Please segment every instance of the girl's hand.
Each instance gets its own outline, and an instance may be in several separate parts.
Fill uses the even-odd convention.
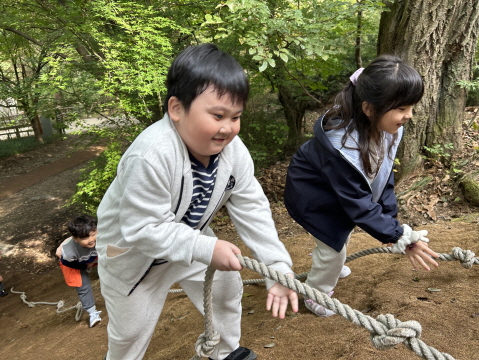
[[[407,246],[405,251],[406,255],[409,259],[415,270],[418,270],[418,265],[422,266],[422,267],[428,271],[430,271],[429,266],[425,263],[427,262],[437,267],[440,265],[431,257],[439,258],[439,254],[438,254],[428,247],[428,243],[421,241],[417,241],[417,242]]]

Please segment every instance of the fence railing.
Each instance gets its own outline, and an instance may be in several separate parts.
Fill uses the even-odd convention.
[[[15,125],[17,126],[12,126],[4,127],[0,128],[0,140],[5,140],[15,138],[26,137],[34,135],[34,133],[33,128],[29,125]]]

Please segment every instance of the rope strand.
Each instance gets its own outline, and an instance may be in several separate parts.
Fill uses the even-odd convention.
[[[370,333],[370,339],[373,345],[379,350],[389,349],[401,343],[418,356],[427,360],[455,360],[450,354],[444,353],[426,344],[420,339],[422,328],[419,322],[411,320],[404,322],[398,321],[392,314],[380,315],[375,319],[356,310],[334,298],[330,298],[328,295],[297,280],[304,277],[309,273],[299,274],[293,279],[253,259],[237,255],[242,266],[256,272],[265,277],[275,281],[292,290],[315,301],[326,308],[331,310],[357,325],[366,328]],[[204,288],[205,326],[205,333],[201,334],[196,343],[196,354],[191,360],[197,360],[210,355],[214,349],[213,343],[219,340],[219,335],[212,327],[212,298],[211,293],[212,281],[215,270],[209,265],[206,272]],[[472,251],[454,247],[451,254],[440,254],[439,259],[445,261],[453,261],[458,260],[464,268],[469,269],[475,264],[479,264],[479,260]],[[380,247],[361,251],[347,257],[346,263],[366,255],[377,253],[392,253],[391,247]],[[242,284],[264,282],[264,279],[244,280]],[[181,292],[182,289],[174,289],[174,293]]]

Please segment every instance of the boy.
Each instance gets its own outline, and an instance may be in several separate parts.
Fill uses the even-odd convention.
[[[97,232],[97,219],[88,215],[83,215],[75,218],[68,223],[68,228],[72,236],[63,241],[56,251],[56,255],[60,258],[60,266],[64,275],[67,285],[75,287],[83,307],[89,314],[89,326],[93,327],[102,320],[99,315],[102,312],[96,310],[93,293],[89,276],[88,270],[97,265],[97,252],[95,248]]]
[[[109,316],[108,334],[109,340],[108,360],[130,360],[143,358],[160,315],[169,289],[175,283],[179,283],[195,306],[203,313],[203,290],[205,270],[210,263],[216,270],[213,289],[214,315],[213,326],[222,338],[210,357],[215,360],[254,360],[258,356],[249,349],[239,346],[241,318],[242,279],[238,272],[242,268],[236,256],[241,251],[235,245],[217,238],[208,226],[218,209],[225,205],[242,239],[258,260],[284,273],[292,274],[290,257],[284,246],[278,239],[268,202],[255,177],[251,156],[237,135],[240,127],[240,116],[248,96],[249,86],[244,71],[235,59],[210,43],[187,48],[173,62],[167,77],[166,115],[139,135],[123,156],[118,166],[117,175],[105,195],[98,209],[99,226],[98,245],[101,288]],[[297,294],[281,285],[268,280],[267,310],[272,310],[273,316],[284,318],[288,302],[291,301],[293,311],[297,311]]]

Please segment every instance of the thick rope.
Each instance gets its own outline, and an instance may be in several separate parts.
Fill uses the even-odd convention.
[[[422,328],[419,322],[413,320],[402,322],[396,319],[390,314],[380,315],[375,319],[356,310],[334,298],[331,298],[326,294],[297,280],[308,273],[297,275],[294,280],[288,276],[252,259],[237,255],[241,265],[283,285],[294,291],[315,301],[326,308],[333,311],[356,324],[365,328],[369,331],[372,344],[379,350],[385,350],[402,343],[420,357],[427,360],[455,360],[452,356],[427,345],[420,339]],[[201,334],[197,341],[196,346],[197,355],[190,360],[195,360],[207,357],[213,352],[214,348],[210,348],[212,343],[219,340],[219,336],[212,328],[208,330],[212,323],[212,302],[211,289],[214,270],[209,266],[206,273],[205,282],[205,297],[204,301],[205,313],[205,333]],[[439,259],[447,261],[459,260],[464,268],[470,269],[473,264],[479,264],[479,260],[474,253],[468,250],[464,251],[458,247],[454,247],[451,254],[440,254]],[[392,253],[390,248],[380,247],[359,252],[347,257],[346,262],[374,253]],[[263,279],[258,279],[248,283],[259,283]],[[178,292],[182,289],[174,289]],[[202,349],[207,348],[207,352]]]
[[[204,324],[205,332],[200,335],[196,343],[195,348],[197,354],[190,360],[197,360],[203,357],[207,358],[213,353],[215,346],[220,342],[220,334],[213,329],[212,321],[213,313],[212,288],[213,277],[216,270],[210,266],[208,266],[205,276],[204,297]],[[206,287],[206,283],[211,284]]]
[[[452,254],[439,254],[440,257],[436,260],[451,261],[459,261],[463,267],[467,269],[471,268],[474,264],[479,265],[479,258],[474,256],[476,255],[470,250],[463,250],[458,247],[452,248]],[[349,262],[367,255],[375,254],[380,253],[389,253],[393,254],[391,247],[378,247],[360,251],[351,255],[347,257],[345,263]],[[243,281],[243,285],[251,284],[255,284],[264,283],[266,279],[248,279]],[[306,278],[309,272],[304,272],[296,275],[295,274],[295,278],[298,279]],[[168,293],[181,293],[185,290],[181,289],[170,289]]]
[[[380,315],[375,319],[354,309],[334,298],[330,298],[328,295],[308,286],[308,285],[274,270],[254,260],[238,255],[237,256],[242,266],[257,272],[262,275],[277,282],[302,295],[307,297],[358,325],[367,329],[371,334],[371,340],[374,346],[380,350],[388,349],[400,343],[404,342],[407,347],[415,352],[418,356],[428,360],[455,360],[452,356],[446,353],[443,353],[427,345],[419,339],[421,334],[421,325],[416,321],[412,321],[402,322],[395,319],[393,315]]]
[[[56,305],[57,307],[56,313],[62,313],[76,308],[77,309],[76,313],[75,318],[76,321],[80,321],[81,318],[83,313],[83,309],[82,305],[80,301],[74,306],[70,307],[66,309],[61,309],[64,307],[64,303],[61,299],[59,302],[29,302],[26,300],[27,296],[26,297],[25,292],[20,292],[14,291],[12,286],[10,290],[11,294],[12,293],[20,294],[20,297],[24,303],[28,305],[28,307],[33,307],[37,305]]]

